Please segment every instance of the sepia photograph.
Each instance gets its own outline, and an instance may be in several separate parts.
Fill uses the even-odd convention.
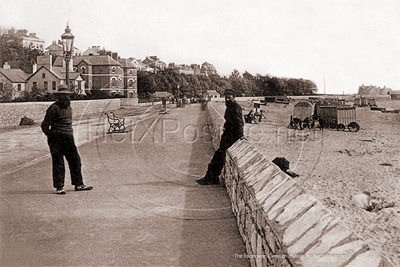
[[[214,266],[395,267],[400,265],[400,2],[393,0],[323,0],[289,0],[285,1],[245,0],[198,1],[184,0],[80,0],[1,0],[0,8],[0,266]]]

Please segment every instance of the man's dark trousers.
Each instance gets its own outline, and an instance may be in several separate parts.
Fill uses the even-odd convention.
[[[227,149],[233,145],[239,138],[235,138],[232,136],[228,135],[224,132],[221,136],[220,146],[219,147],[215,152],[213,157],[208,167],[207,176],[208,176],[213,179],[217,180],[225,164],[226,156]]]
[[[83,180],[81,170],[81,159],[78,153],[77,148],[75,144],[73,135],[57,133],[51,134],[48,138],[48,145],[49,145],[52,158],[53,172],[53,184],[54,188],[63,188],[65,179],[65,172],[64,155],[68,163],[71,177],[71,181],[72,185],[79,186],[83,184]]]

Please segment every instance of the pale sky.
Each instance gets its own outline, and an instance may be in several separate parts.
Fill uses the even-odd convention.
[[[356,93],[360,85],[384,86],[400,91],[400,0],[286,0],[200,0],[115,0],[111,1],[99,0],[92,1],[86,0],[1,0],[0,13],[0,27],[7,28],[26,29],[46,41],[46,47],[63,34],[68,21],[72,33],[75,37],[75,46],[83,51],[92,46],[100,46],[117,53],[122,57],[143,59],[147,56],[157,56],[166,63],[174,62],[178,64],[201,64],[206,61],[214,65],[220,75],[229,75],[235,68],[242,74],[246,71],[254,75],[258,74],[285,77],[310,79],[316,83],[320,93],[324,93],[324,79],[326,93]]]

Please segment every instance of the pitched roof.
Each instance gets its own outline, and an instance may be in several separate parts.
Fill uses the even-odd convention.
[[[51,45],[46,48],[46,50],[61,50],[63,49],[62,46],[55,43],[52,43]]]
[[[53,67],[51,72],[57,76],[58,78],[62,79],[66,79],[66,72],[65,68],[61,67]],[[80,75],[80,73],[76,72],[71,72],[70,70],[69,75],[69,79],[74,80],[76,80]]]
[[[115,60],[111,57],[107,55],[101,55],[97,56],[87,56],[73,57],[74,63],[74,65],[78,64],[81,60],[85,59],[89,61],[93,65],[97,65],[116,66],[122,66],[120,65],[122,64]]]
[[[60,76],[61,78],[61,74],[50,70],[50,69],[44,66],[42,66],[38,68],[37,71],[32,74],[28,76],[26,80],[28,80],[41,70],[43,68],[45,69],[58,78],[61,79]],[[54,69],[54,67],[52,68]]]
[[[120,64],[121,62],[122,67],[125,68],[136,68],[135,65],[132,64],[129,60],[124,58],[120,58],[118,61]]]
[[[59,79],[66,79],[66,72],[65,68],[61,67],[52,67],[51,71],[49,68],[48,68],[44,66],[41,66],[37,71],[29,76],[26,80],[30,79],[33,76],[37,73],[38,73],[40,69],[44,68],[54,75],[56,77]],[[76,80],[80,75],[80,73],[76,72],[69,72],[69,79],[72,80]]]
[[[207,90],[207,94],[212,95],[221,95],[215,90]]]
[[[97,55],[93,56],[75,56],[71,59],[73,59],[73,64],[74,66],[78,64],[83,60],[86,60],[86,62],[95,65],[99,66],[100,65],[105,66],[103,65],[110,66],[122,66],[120,65],[122,64],[115,60],[111,57],[107,55]],[[57,57],[53,65],[54,66],[59,67],[63,66],[63,57],[59,56],[60,57]]]
[[[89,48],[82,53],[82,54],[87,55],[91,54],[95,55],[99,55],[100,48],[98,47],[91,47],[93,48]]]
[[[78,64],[83,61],[84,62],[88,65],[93,65],[90,61],[86,59],[82,59]],[[76,65],[77,65],[77,64],[76,63]]]
[[[28,75],[24,73],[21,69],[8,69],[0,68],[0,72],[12,82],[17,83],[25,83],[28,76]]]

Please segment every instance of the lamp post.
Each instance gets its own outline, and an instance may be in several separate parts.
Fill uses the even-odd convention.
[[[74,37],[71,33],[71,30],[67,23],[67,26],[65,30],[65,33],[61,35],[63,50],[64,58],[66,62],[66,81],[68,90],[70,90],[69,73],[69,64],[72,54],[72,49],[73,45]]]

